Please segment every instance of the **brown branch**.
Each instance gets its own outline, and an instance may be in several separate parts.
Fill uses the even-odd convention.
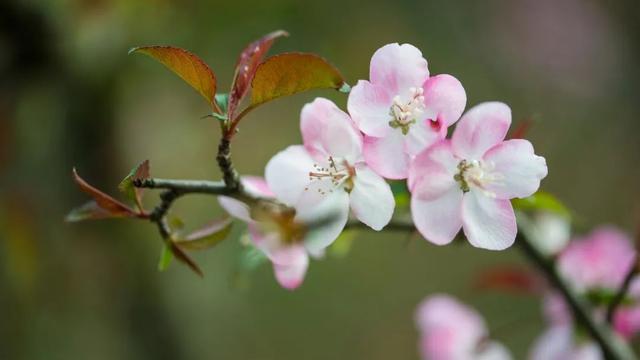
[[[625,343],[616,335],[608,324],[601,324],[594,318],[592,309],[586,302],[584,298],[574,292],[569,284],[557,273],[554,262],[545,256],[540,251],[534,243],[533,240],[528,238],[521,231],[517,234],[516,243],[530,262],[543,273],[549,281],[562,295],[569,307],[573,315],[574,319],[584,327],[601,348],[606,359],[616,359],[627,360],[636,358],[629,346]],[[406,231],[414,231],[416,230],[412,222],[406,219],[394,219],[384,228],[385,230]],[[367,227],[358,222],[352,221],[347,224],[348,227],[365,228]]]

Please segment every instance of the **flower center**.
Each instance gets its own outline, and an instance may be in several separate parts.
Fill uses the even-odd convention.
[[[327,166],[322,166],[317,164],[313,164],[314,170],[309,172],[309,177],[310,183],[317,181],[330,180],[328,188],[322,187],[318,187],[317,191],[324,196],[327,192],[331,193],[335,189],[342,186],[349,193],[353,187],[353,182],[352,180],[355,175],[355,170],[345,159],[336,160],[330,155],[327,160]],[[306,186],[305,191],[310,190]]]
[[[505,178],[502,174],[495,171],[495,167],[493,163],[489,163],[477,160],[469,160],[463,159],[457,166],[459,172],[454,175],[454,180],[459,183],[461,190],[466,193],[472,188],[478,189],[487,196],[493,198],[497,197],[495,193],[487,189],[487,185],[500,183]]]
[[[399,95],[396,95],[393,99],[393,103],[390,109],[390,115],[393,119],[389,122],[389,126],[395,129],[400,128],[404,136],[409,132],[410,126],[416,122],[418,117],[424,112],[425,108],[424,103],[423,88],[420,87],[416,88],[413,87],[409,89],[409,101],[403,101]]]

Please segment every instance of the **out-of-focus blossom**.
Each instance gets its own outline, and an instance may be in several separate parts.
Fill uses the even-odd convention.
[[[477,312],[447,295],[433,295],[424,300],[418,308],[416,315],[416,323],[420,332],[419,349],[423,360],[496,360],[511,359],[510,353],[503,345],[488,338],[488,332],[485,322]]]
[[[564,326],[559,325],[548,328],[536,341],[530,353],[530,360],[600,360],[604,358],[598,345],[591,341],[576,342],[575,335],[572,326],[568,325]]]
[[[301,285],[305,276],[309,261],[309,254],[319,254],[323,249],[322,244],[331,243],[339,235],[343,228],[345,216],[335,198],[331,197],[318,206],[310,208],[283,211],[278,207],[271,208],[267,203],[252,208],[243,202],[226,196],[218,196],[219,203],[229,214],[247,223],[252,243],[269,258],[273,265],[275,276],[280,285],[287,289],[294,289]],[[245,191],[258,197],[270,197],[274,196],[264,180],[258,177],[242,177],[242,183]]]
[[[565,248],[569,242],[571,234],[571,226],[569,221],[566,217],[549,212],[540,212],[535,215],[534,222],[532,230],[536,232],[527,236],[532,240],[536,242],[538,249],[546,255],[553,255],[557,254]]]
[[[304,145],[291,146],[275,155],[266,166],[266,181],[278,199],[288,205],[298,208],[305,206],[314,207],[330,195],[348,211],[339,212],[345,217],[341,220],[346,223],[349,206],[359,220],[376,230],[380,230],[391,220],[395,203],[390,187],[382,177],[370,169],[364,161],[362,154],[363,139],[361,134],[355,127],[349,115],[342,111],[328,99],[318,98],[303,108],[301,115],[301,129]],[[324,248],[330,244],[321,244]]]
[[[510,199],[527,197],[536,192],[542,179],[548,174],[545,158],[535,155],[531,142],[521,139],[503,140],[511,123],[511,110],[506,104],[495,102],[487,102],[473,107],[462,117],[454,132],[451,140],[443,140],[419,154],[412,163],[407,184],[412,194],[411,203],[412,217],[417,228],[426,239],[436,244],[443,245],[452,241],[461,227],[472,246],[495,250],[501,250],[513,245],[517,231],[515,216]]]
[[[348,110],[360,130],[365,134],[364,145],[364,156],[367,162],[378,174],[391,179],[403,179],[407,177],[410,161],[418,153],[446,136],[447,127],[457,121],[464,109],[466,102],[466,94],[458,79],[446,74],[430,77],[426,61],[419,49],[409,44],[392,43],[384,46],[376,51],[371,60],[369,81],[361,80],[352,88],[348,101]]]
[[[601,227],[584,237],[575,239],[559,254],[556,265],[561,276],[579,293],[587,297],[594,307],[594,315],[598,321],[605,321],[606,308],[612,295],[616,293],[634,262],[635,253],[629,236],[612,227]],[[552,359],[603,359],[602,354],[598,346],[591,342],[580,341],[575,335],[574,325],[570,310],[561,295],[551,291],[544,298],[543,306],[545,317],[549,325],[548,330],[540,336],[532,348],[531,355],[532,360]],[[640,331],[640,278],[636,277],[632,280],[627,297],[614,313],[613,328],[622,337],[630,339]]]
[[[584,238],[578,238],[571,242],[558,258],[557,263],[558,271],[577,290],[583,292],[590,290],[615,290],[620,287],[626,275],[633,264],[635,255],[630,238],[622,232],[612,227],[600,227]]]

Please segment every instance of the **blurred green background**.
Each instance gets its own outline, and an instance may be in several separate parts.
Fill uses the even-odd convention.
[[[420,47],[430,64],[431,73],[452,73],[465,85],[470,105],[487,100],[502,100],[511,105],[516,123],[530,117],[536,122],[528,135],[539,154],[546,156],[550,172],[542,187],[557,195],[576,211],[581,228],[605,222],[632,230],[640,198],[640,110],[638,100],[640,49],[640,7],[638,1],[420,1],[280,0],[276,1],[118,0],[0,1],[0,359],[417,359],[413,313],[416,305],[429,293],[450,292],[476,307],[486,316],[491,332],[521,359],[543,326],[538,299],[476,290],[473,279],[487,266],[525,262],[516,248],[498,254],[462,246],[437,247],[405,234],[360,232],[348,256],[313,262],[303,287],[292,293],[278,287],[267,264],[237,280],[240,226],[234,232],[234,238],[207,252],[194,254],[206,274],[202,280],[175,262],[164,274],[155,270],[161,242],[153,225],[131,220],[65,224],[64,213],[87,199],[70,180],[73,165],[90,182],[115,195],[118,183],[140,160],[151,159],[152,174],[161,177],[219,179],[214,157],[219,129],[213,119],[203,118],[208,108],[194,91],[149,58],[127,55],[127,49],[137,45],[170,44],[190,49],[204,58],[216,72],[222,92],[230,82],[238,52],[251,40],[275,29],[287,29],[292,36],[278,41],[270,53],[294,50],[315,52],[332,61],[352,84],[368,75],[368,61],[375,50],[388,42],[408,42]],[[246,118],[233,146],[235,164],[242,174],[261,174],[268,158],[287,145],[300,142],[298,118],[301,105],[317,96],[329,96],[343,106],[347,97],[328,91],[316,91],[269,103]],[[180,200],[174,209],[192,228],[222,213],[213,198],[193,196]]]

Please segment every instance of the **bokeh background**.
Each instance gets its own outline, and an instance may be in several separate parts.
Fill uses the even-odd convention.
[[[214,162],[218,128],[200,97],[179,79],[145,56],[127,56],[127,50],[135,45],[170,44],[190,49],[204,58],[218,75],[221,92],[230,82],[237,53],[251,40],[275,29],[288,29],[292,36],[278,41],[271,53],[293,50],[317,52],[335,64],[352,84],[368,75],[369,56],[382,44],[407,41],[422,49],[433,73],[451,73],[463,82],[471,105],[486,100],[503,100],[512,106],[515,121],[535,120],[528,137],[548,160],[550,174],[542,186],[572,207],[582,230],[604,222],[632,230],[640,198],[640,111],[638,100],[640,77],[640,7],[638,1],[435,1],[327,0],[323,1],[69,0],[3,0],[0,4],[0,359],[417,359],[413,311],[426,295],[448,291],[483,312],[493,334],[521,359],[543,325],[537,298],[482,291],[473,286],[477,274],[494,265],[526,263],[516,248],[496,253],[460,246],[437,247],[405,234],[360,232],[347,255],[313,262],[303,287],[292,293],[278,287],[267,264],[247,274],[239,267],[241,227],[237,227],[232,238],[208,252],[194,254],[207,275],[202,280],[176,262],[163,274],[155,270],[161,244],[155,227],[144,222],[120,220],[65,224],[64,213],[88,199],[71,183],[70,172],[74,165],[88,181],[116,195],[118,182],[138,162],[150,158],[154,175],[162,177],[216,179],[220,176]],[[244,174],[261,174],[268,159],[286,145],[299,142],[298,117],[301,105],[317,96],[329,96],[344,107],[346,96],[318,90],[268,104],[247,117],[233,146],[236,167]],[[192,228],[222,213],[213,198],[193,196],[180,200],[174,209]]]

